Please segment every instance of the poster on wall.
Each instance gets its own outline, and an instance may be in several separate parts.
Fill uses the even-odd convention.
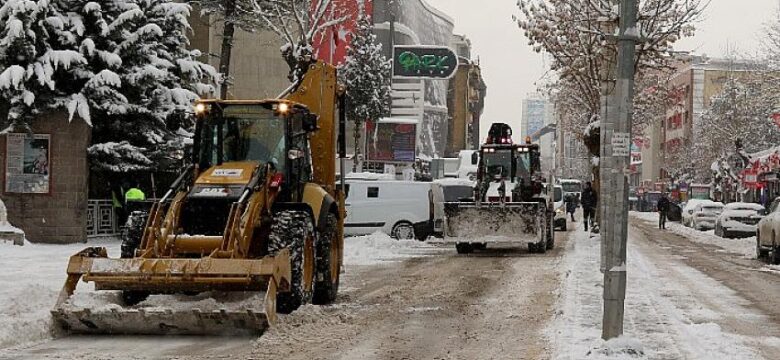
[[[8,133],[6,147],[6,163],[5,192],[10,193],[45,194],[50,193],[50,152],[51,136],[46,134],[36,134],[32,135],[17,133]]]
[[[417,124],[416,120],[397,120],[385,119],[378,122],[366,122],[367,144],[367,157],[369,161],[388,162],[414,162],[416,157],[416,142]]]

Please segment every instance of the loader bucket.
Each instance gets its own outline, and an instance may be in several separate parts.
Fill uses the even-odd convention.
[[[290,277],[289,250],[282,250],[276,256],[259,259],[238,259],[205,257],[193,259],[183,258],[142,258],[118,259],[108,258],[106,249],[94,247],[86,249],[71,257],[68,265],[66,282],[51,313],[55,322],[61,329],[74,333],[125,334],[187,334],[218,335],[259,334],[276,322],[276,290],[289,291]],[[248,308],[235,309],[223,308],[211,309],[159,306],[146,307],[141,304],[134,306],[122,306],[125,304],[111,304],[94,309],[89,306],[82,307],[71,300],[80,278],[87,282],[94,282],[96,290],[112,290],[133,291],[150,294],[168,294],[185,292],[230,291],[254,292],[258,301]],[[263,299],[259,300],[259,294],[265,292]]]
[[[540,204],[535,202],[511,202],[503,203],[487,202],[479,204],[472,202],[453,202],[445,204],[445,211],[447,219],[446,237],[474,240],[487,241],[494,239],[509,239],[513,242],[538,242],[539,230],[542,224],[540,214]]]

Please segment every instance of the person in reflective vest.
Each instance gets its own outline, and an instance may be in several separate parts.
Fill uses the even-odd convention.
[[[125,199],[126,211],[128,215],[134,211],[143,208],[143,202],[146,200],[145,193],[137,187],[131,187],[125,194]]]

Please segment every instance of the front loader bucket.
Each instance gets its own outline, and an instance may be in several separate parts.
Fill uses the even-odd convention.
[[[453,202],[444,204],[447,222],[446,235],[451,238],[456,238],[468,241],[490,242],[492,240],[500,240],[514,242],[534,242],[538,241],[539,228],[541,227],[540,204],[535,202],[519,202],[497,203],[486,202],[479,204],[471,202]]]
[[[66,331],[76,333],[127,334],[193,334],[216,335],[258,334],[276,322],[276,290],[289,291],[290,277],[289,253],[286,249],[279,252],[276,256],[259,259],[201,258],[148,258],[114,259],[107,257],[105,248],[88,248],[70,258],[67,280],[51,313],[56,324]],[[94,282],[96,290],[117,290],[148,294],[196,293],[214,291],[241,291],[250,293],[249,303],[242,303],[240,308],[214,307],[208,309],[195,306],[187,308],[186,303],[175,303],[146,306],[142,303],[134,306],[122,306],[125,304],[108,304],[95,308],[77,303],[71,299],[80,278],[87,282]]]
[[[94,311],[84,308],[66,308],[52,310],[53,316],[59,327],[71,333],[92,334],[132,334],[155,335],[216,335],[221,336],[244,335],[259,335],[270,325],[266,313],[249,310],[243,312],[239,311],[223,309],[204,312],[198,309],[186,310],[158,309],[112,309],[104,311]]]

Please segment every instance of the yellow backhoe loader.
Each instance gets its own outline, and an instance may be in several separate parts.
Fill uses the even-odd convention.
[[[338,290],[343,248],[344,195],[336,183],[336,158],[337,124],[342,131],[344,124],[343,98],[337,89],[335,68],[320,62],[312,64],[303,78],[284,98],[268,100],[205,100],[195,104],[197,121],[191,164],[149,212],[142,237],[135,243],[124,243],[122,258],[109,258],[106,248],[90,247],[72,256],[67,268],[67,279],[52,313],[56,323],[69,332],[136,334],[216,334],[259,333],[275,322],[277,312],[288,313],[305,303],[325,304],[333,301]],[[239,310],[222,309],[208,310],[140,306],[150,294],[190,294],[233,291],[265,294],[256,306]],[[94,309],[79,307],[71,301],[78,281],[94,282],[96,290],[120,290],[124,304]],[[344,138],[339,136],[339,151],[344,157]]]

